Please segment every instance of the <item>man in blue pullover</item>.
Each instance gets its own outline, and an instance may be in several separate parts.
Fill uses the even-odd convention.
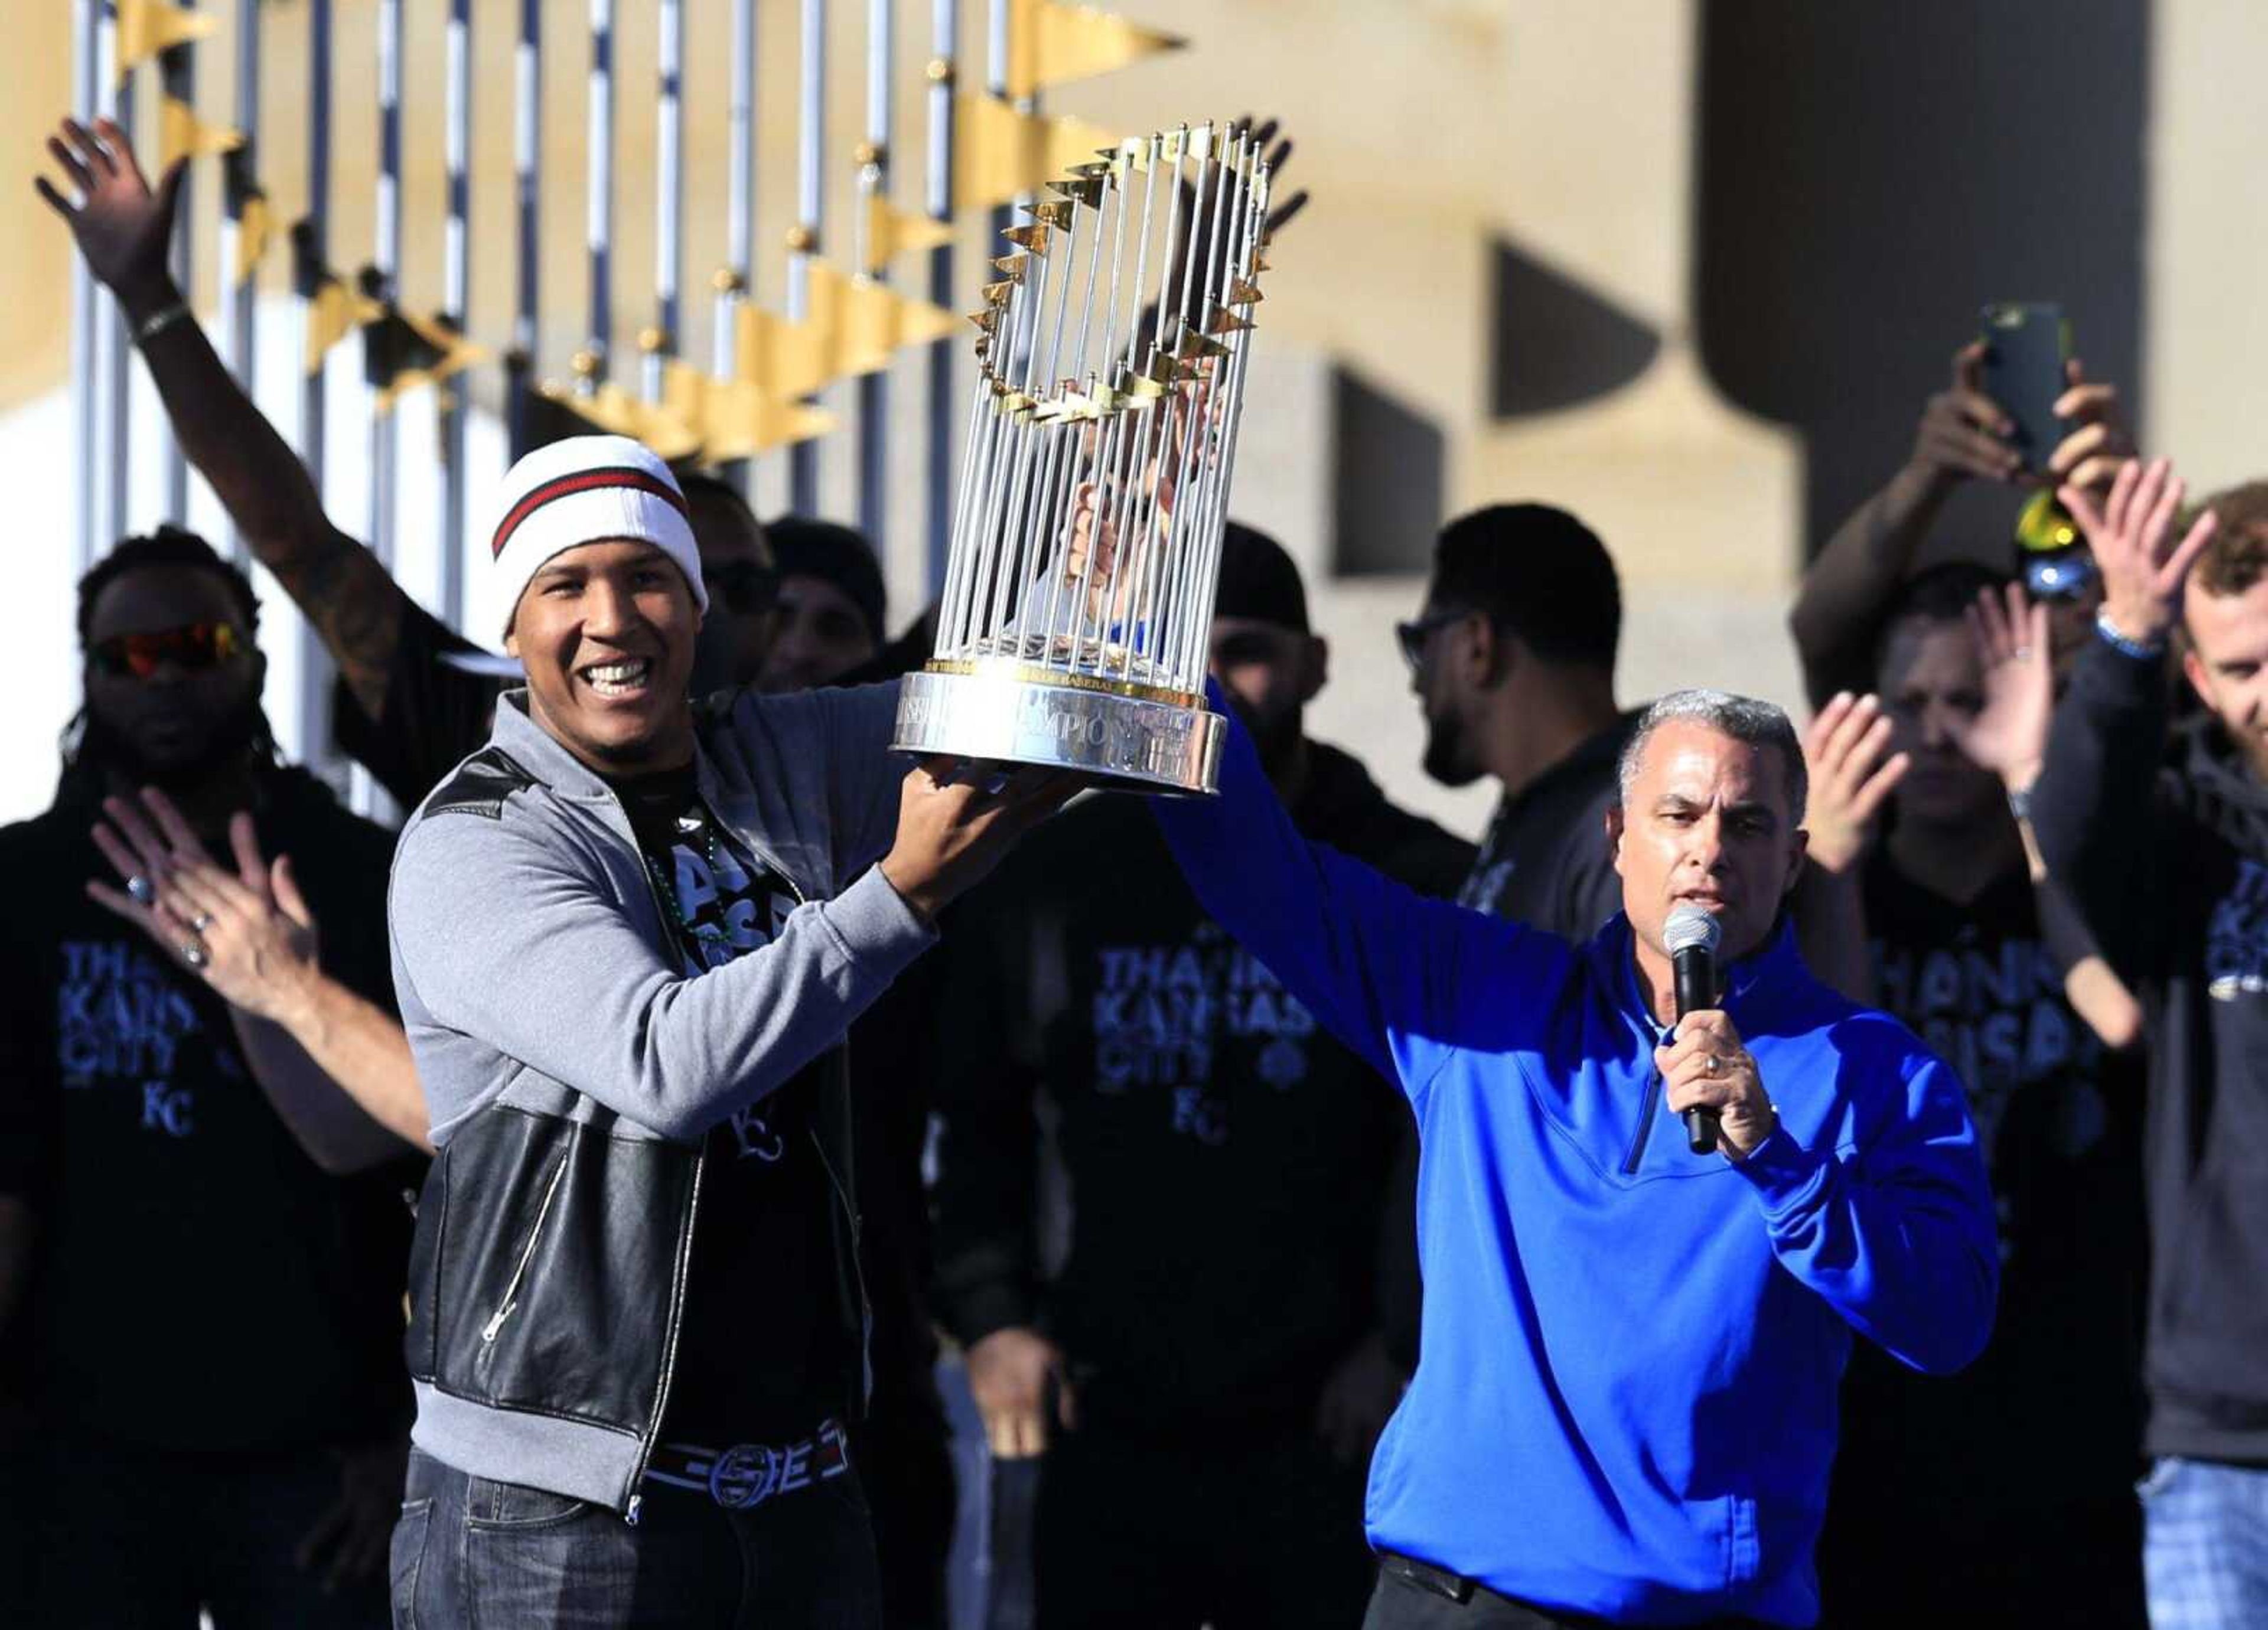
[[[1231,737],[1219,800],[1155,800],[1157,818],[1201,902],[1329,1029],[1409,1095],[1421,1132],[1418,1233],[1425,1287],[1420,1367],[1374,1454],[1365,1517],[1383,1569],[1367,1626],[1542,1626],[1568,1623],[1811,1625],[1818,1614],[1813,1560],[1836,1437],[1837,1387],[1854,1329],[1920,1371],[1950,1373],[1977,1355],[1990,1331],[1998,1276],[1992,1206],[1959,1082],[1906,1029],[1820,985],[1804,969],[1779,916],[1803,857],[1804,766],[1794,730],[1777,707],[1713,692],[1685,690],[1646,710],[1620,763],[1621,806],[1608,816],[1624,910],[1585,946],[1424,897],[1298,834],[1240,730]],[[1664,919],[1688,903],[1719,918],[1725,977],[1719,1007],[1676,1018]],[[1719,1151],[1693,1154],[1679,1116],[1695,1105],[1719,1111]]]

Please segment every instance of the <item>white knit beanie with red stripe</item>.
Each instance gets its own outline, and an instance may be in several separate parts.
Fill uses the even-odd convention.
[[[491,557],[490,624],[501,638],[509,633],[519,598],[543,564],[566,550],[592,542],[626,539],[643,540],[662,549],[683,571],[699,609],[706,612],[708,601],[686,500],[667,465],[643,445],[625,437],[594,435],[563,439],[530,452],[508,471],[490,539]]]

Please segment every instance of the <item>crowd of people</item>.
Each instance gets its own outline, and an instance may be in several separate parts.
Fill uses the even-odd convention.
[[[261,604],[246,574],[187,531],[120,540],[77,588],[85,689],[48,811],[0,835],[23,897],[0,935],[0,1597],[40,1625],[718,1624],[942,1626],[956,1502],[939,1359],[966,1376],[994,1465],[990,1623],[1074,1626],[2039,1624],[2227,1630],[2268,1621],[2268,482],[2202,500],[2132,446],[2114,388],[2071,366],[2062,445],[2029,465],[1966,348],[1892,476],[1822,546],[1790,615],[1812,717],[1711,691],[1618,700],[1619,580],[1607,544],[1547,503],[1492,505],[1449,522],[1400,644],[1432,778],[1500,793],[1478,847],[1389,802],[1359,761],[1306,731],[1335,659],[1370,674],[1392,654],[1333,652],[1279,543],[1230,523],[1211,640],[1213,704],[1236,717],[1218,800],[1145,801],[1034,770],[989,777],[888,755],[897,675],[927,654],[922,618],[894,643],[869,540],[815,519],[756,520],[739,487],[611,438],[570,438],[520,460],[487,537],[496,590],[481,627],[523,670],[504,680],[324,514],[319,490],[210,345],[167,272],[173,189],[149,187],[115,128],[63,125],[45,193],[123,311],[185,453],[335,663],[335,739],[410,815],[397,837],[280,759],[261,710]],[[2079,540],[2048,555],[1940,532],[1945,499],[1967,481],[2055,490]],[[1667,919],[1699,906],[1722,934],[1723,976],[1697,1005],[1674,998]]]

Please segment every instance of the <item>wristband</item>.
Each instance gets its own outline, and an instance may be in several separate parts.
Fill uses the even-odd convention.
[[[135,327],[134,338],[136,345],[144,344],[176,323],[191,317],[191,309],[186,300],[176,300],[141,321]]]
[[[2137,660],[2152,660],[2162,656],[2167,642],[2161,634],[2154,642],[2138,641],[2124,634],[2110,618],[2106,608],[2097,611],[2095,621],[2096,632],[2104,642],[2125,656]]]
[[[2009,787],[2007,791],[2007,805],[2014,818],[2021,824],[2029,825],[2031,820],[2031,806],[2032,795],[2036,785],[2036,781],[2022,787]]]

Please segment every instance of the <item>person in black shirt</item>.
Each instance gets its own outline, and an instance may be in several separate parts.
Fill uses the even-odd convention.
[[[765,691],[784,691],[838,682],[873,662],[886,643],[886,586],[871,543],[855,529],[833,523],[790,516],[775,519],[767,528],[778,579],[777,607],[767,653],[755,682]]]
[[[2136,1342],[2143,1264],[2139,1063],[2104,1043],[2132,1044],[2140,1021],[2066,902],[2032,859],[2003,786],[2029,785],[2044,752],[2053,690],[2046,610],[1980,567],[1933,567],[1907,585],[1881,633],[1880,707],[1838,697],[1821,723],[1863,737],[1889,794],[1887,836],[1871,843],[1829,762],[1816,777],[1811,857],[1823,887],[1808,898],[1867,943],[1867,988],[1851,992],[1905,1022],[1961,1078],[1992,1178],[2000,1225],[2001,1294],[1993,1339],[1980,1360],[1953,1379],[1921,1378],[1874,1351],[1855,1351],[1843,1386],[1843,1432],[1819,1558],[1827,1621],[1840,1626],[2037,1622],[2139,1626],[2143,1620],[2134,1482],[2140,1420]],[[1982,643],[1970,625],[1982,594],[1994,625],[2019,634]]]
[[[18,894],[0,937],[0,1258],[28,1258],[32,1280],[7,1346],[28,1355],[41,1449],[41,1625],[195,1626],[202,1605],[219,1626],[382,1625],[387,1612],[379,1569],[400,1486],[408,1390],[399,1351],[407,1230],[402,1142],[351,1108],[263,1022],[228,1006],[203,981],[197,924],[162,950],[89,894],[109,872],[91,830],[138,787],[158,785],[210,839],[235,810],[247,810],[268,852],[291,854],[306,899],[324,921],[323,966],[372,1002],[391,1007],[382,911],[390,835],[343,812],[319,781],[277,765],[259,699],[263,670],[251,585],[198,538],[171,529],[122,543],[82,580],[78,614],[87,693],[51,809],[0,833],[0,855]],[[136,877],[136,897],[162,889],[165,878]]]
[[[1616,763],[1637,716],[1617,712],[1613,687],[1621,608],[1615,566],[1598,538],[1571,514],[1540,504],[1491,505],[1454,520],[1440,534],[1423,611],[1396,631],[1427,724],[1425,769],[1445,785],[1464,786],[1485,773],[1498,781],[1501,798],[1458,903],[1582,942],[1622,906],[1606,839],[1606,811],[1616,801]]]
[[[167,261],[183,160],[170,167],[153,193],[118,127],[101,121],[91,130],[67,120],[48,147],[82,197],[76,204],[43,177],[37,183],[45,200],[68,221],[90,272],[116,296],[161,397],[180,449],[221,499],[246,546],[303,612],[337,669],[332,724],[340,749],[362,764],[404,811],[483,741],[511,667],[455,633],[416,603],[369,549],[332,525],[305,467],[240,387],[211,346],[172,277]],[[770,641],[777,581],[764,534],[739,490],[716,477],[692,475],[681,481],[710,595],[690,682],[696,695],[755,680]]]
[[[2146,1171],[2153,1272],[2145,1346],[2148,1399],[2144,1566],[2152,1622],[2228,1630],[2268,1623],[2268,483],[2257,482],[2210,498],[2193,519],[2182,515],[2183,485],[2162,461],[2123,471],[2104,502],[2068,488],[2061,496],[2082,527],[2103,581],[2098,630],[2056,712],[2045,767],[2027,793],[2041,848],[2122,974],[2134,982],[2149,1014]],[[2169,729],[2167,654],[2177,641],[2183,677],[2202,710],[2191,726]]]
[[[1035,835],[955,918],[938,1007],[937,1307],[967,1349],[971,1384],[998,1458],[1043,1455],[1035,1533],[1036,1607],[1042,1626],[1359,1623],[1371,1579],[1359,1521],[1363,1461],[1401,1380],[1384,1352],[1377,1286],[1383,1235],[1397,1258],[1413,1255],[1411,1216],[1387,1212],[1384,1184],[1408,1112],[1197,907],[1138,800],[1093,799]],[[1470,847],[1388,803],[1356,761],[1304,735],[1302,710],[1324,682],[1326,645],[1310,632],[1296,570],[1271,539],[1231,523],[1211,640],[1211,662],[1305,830],[1435,894],[1447,895],[1469,865]],[[1068,1191],[1068,1218],[1042,1221],[1057,1191]]]

